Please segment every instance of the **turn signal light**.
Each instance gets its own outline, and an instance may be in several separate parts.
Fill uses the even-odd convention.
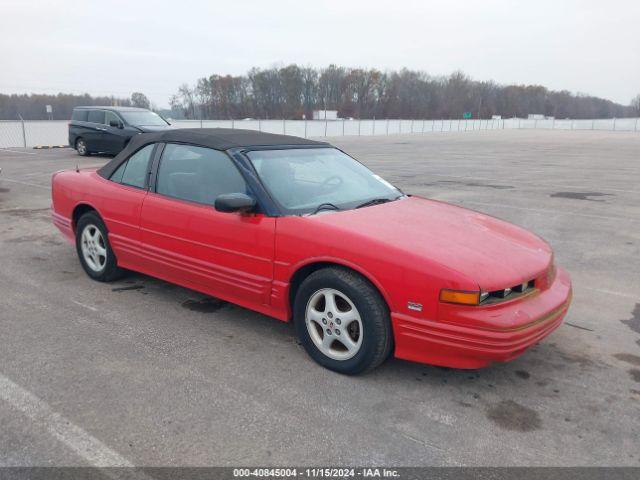
[[[450,303],[470,305],[478,305],[480,301],[480,292],[476,292],[462,291],[443,289],[440,293],[440,301]]]

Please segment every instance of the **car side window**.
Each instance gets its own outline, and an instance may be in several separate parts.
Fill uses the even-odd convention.
[[[111,180],[117,183],[121,183],[124,172],[125,169],[127,165],[127,161],[126,161],[121,164],[111,176],[110,179]]]
[[[141,188],[145,188],[146,178],[149,168],[149,163],[151,159],[155,144],[150,144],[137,151],[127,160],[117,168],[115,172],[111,175],[110,180],[125,185]]]
[[[247,186],[242,176],[230,158],[223,152],[208,148],[177,144],[167,144],[164,149],[159,167],[156,185],[157,193],[176,198],[209,205],[214,205],[216,199],[220,194],[237,193],[247,193]]]
[[[101,110],[90,110],[88,116],[88,122],[103,124],[105,123],[105,112]]]
[[[89,111],[87,110],[82,109],[78,109],[73,111],[72,116],[72,120],[77,121],[82,121],[86,122],[87,120]]]
[[[110,126],[110,122],[114,122],[121,123],[121,121],[119,117],[114,113],[106,110],[105,115],[105,124]]]

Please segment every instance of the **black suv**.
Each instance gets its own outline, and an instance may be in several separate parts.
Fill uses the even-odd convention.
[[[134,135],[144,132],[152,132],[170,128],[170,124],[159,115],[146,109],[129,107],[118,107],[82,106],[74,108],[71,120],[69,124],[69,145],[76,149],[79,155],[83,156],[98,152],[116,154],[120,152]]]

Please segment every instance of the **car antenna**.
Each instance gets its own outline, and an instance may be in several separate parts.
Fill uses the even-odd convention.
[[[75,169],[78,174],[80,170],[79,169],[79,163],[76,163],[76,167]]]

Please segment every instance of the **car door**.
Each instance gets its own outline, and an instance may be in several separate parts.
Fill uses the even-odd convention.
[[[77,138],[82,137],[86,139],[85,133],[87,130],[86,124],[87,124],[89,110],[79,108],[75,108],[73,111],[71,120],[69,123],[69,145],[73,148],[75,148]]]
[[[148,270],[151,274],[251,308],[269,304],[273,271],[275,218],[255,213],[221,213],[213,207],[217,195],[229,193],[250,193],[244,179],[231,159],[226,153],[212,149],[182,144],[167,144],[162,153],[157,169],[154,186],[144,200],[140,220],[142,247],[146,255]]]
[[[118,260],[119,265],[125,268],[139,269],[141,265],[140,246],[140,214],[149,183],[149,173],[156,146],[156,144],[149,144],[137,150],[125,161],[118,167],[108,179],[110,184],[107,192],[94,192],[103,198],[99,210],[109,230],[109,240]]]
[[[88,150],[91,152],[100,152],[104,151],[104,135],[106,130],[105,121],[105,111],[95,109],[97,110],[90,110],[87,119],[87,123],[83,126],[85,127],[84,135]]]
[[[128,133],[124,131],[124,125],[123,121],[115,112],[109,111],[105,111],[105,129],[103,135],[103,147],[105,152],[117,154],[124,148],[125,142],[129,137]]]

